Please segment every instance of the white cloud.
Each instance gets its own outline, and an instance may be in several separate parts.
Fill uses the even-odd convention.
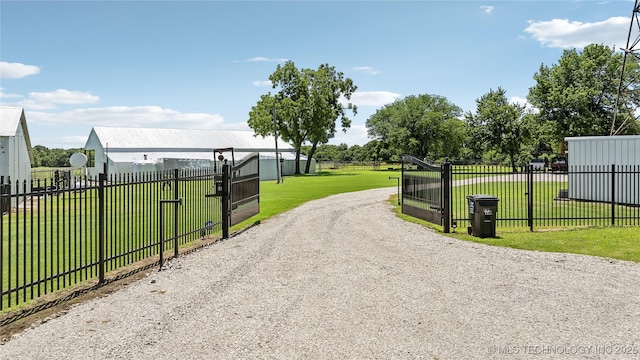
[[[245,60],[245,61],[252,62],[285,62],[289,59],[281,58],[270,58],[258,56],[256,57],[250,58]]]
[[[513,96],[509,98],[509,103],[514,104],[514,103],[516,104],[525,106],[529,104],[528,103],[527,99],[516,96]]]
[[[379,73],[379,71],[374,69],[373,67],[366,66],[362,66],[360,67],[353,67],[353,70],[361,72],[368,74],[375,75]]]
[[[77,109],[58,113],[30,111],[28,115],[30,123],[53,126],[71,126],[75,125],[137,127],[180,128],[195,129],[209,129],[216,128],[223,122],[223,118],[217,114],[191,113],[184,113],[170,109],[153,106],[138,106],[134,107],[120,106],[112,106],[112,107]]]
[[[20,98],[23,96],[16,94],[10,94],[4,93],[4,90],[1,86],[0,89],[0,98]]]
[[[59,104],[68,105],[90,104],[99,102],[99,96],[91,95],[91,92],[86,92],[72,91],[64,89],[59,89],[49,92],[32,92],[28,94],[29,97],[20,101],[16,102],[10,105],[24,107],[22,108],[33,110],[47,110],[57,108]],[[16,98],[21,97],[20,95],[13,95],[12,97]]]
[[[258,81],[253,81],[253,86],[258,87],[271,87],[272,85],[271,81],[270,80],[262,81],[256,80]]]
[[[37,145],[46,144],[45,147],[52,149],[56,148],[61,149],[81,148],[85,145],[88,138],[88,132],[87,135],[64,136],[48,137],[31,137],[31,141],[33,145]]]
[[[344,143],[349,146],[358,145],[362,146],[373,139],[368,138],[366,126],[364,125],[354,125],[352,124],[345,134],[341,129],[337,131],[334,138],[330,139],[328,143],[330,144],[337,145]]]
[[[58,106],[52,103],[44,102],[37,101],[33,99],[24,99],[13,104],[11,105],[22,107],[29,110],[49,110],[54,109]]]
[[[29,97],[35,101],[54,104],[84,104],[97,103],[100,97],[92,95],[88,92],[71,91],[64,89],[58,89],[48,92],[33,92],[29,93]]]
[[[40,72],[40,68],[36,66],[19,63],[0,62],[0,78],[10,78],[15,79],[37,74]]]
[[[513,96],[509,98],[509,103],[524,106],[525,110],[531,111],[538,114],[538,110],[529,103],[526,98],[522,98],[517,96]]]
[[[554,19],[547,21],[529,21],[529,25],[524,31],[530,34],[532,38],[539,42],[543,46],[553,48],[582,48],[587,45],[594,43],[618,48],[626,46],[626,40],[628,33],[630,18],[626,17],[612,17],[603,21],[590,23],[584,23],[576,21],[571,21],[567,19]]]
[[[350,102],[355,104],[357,106],[374,106],[379,107],[393,102],[402,95],[396,93],[384,91],[357,92],[352,95],[350,100],[342,99],[341,102],[346,103]]]
[[[494,9],[494,7],[493,6],[483,5],[479,7],[486,13],[489,14],[491,14]]]

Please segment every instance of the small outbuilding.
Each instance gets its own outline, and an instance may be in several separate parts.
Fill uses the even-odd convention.
[[[15,181],[26,181],[27,186],[30,190],[31,171],[31,167],[33,160],[33,154],[26,119],[23,108],[19,107],[14,107],[0,106],[0,185],[5,193],[12,193],[16,191]],[[7,211],[9,205],[8,202],[2,204],[2,212]],[[11,207],[16,207],[16,199],[12,197]]]
[[[84,148],[88,153],[90,161],[87,165],[88,174],[92,176],[104,172],[105,166],[107,175],[169,170],[176,168],[191,168],[212,167],[218,154],[214,154],[214,149],[233,148],[235,160],[239,160],[252,153],[260,153],[260,168],[261,180],[269,180],[276,179],[276,154],[274,137],[255,136],[252,131],[235,131],[179,129],[142,128],[106,127],[93,127]],[[278,138],[278,156],[282,161],[283,176],[293,174],[291,163],[295,163],[295,151],[291,145]],[[301,168],[306,165],[307,158],[301,155]],[[231,159],[231,154],[224,154],[227,159]],[[313,162],[311,168],[315,169]]]
[[[632,135],[623,135],[619,136],[603,136],[571,137],[565,138],[568,145],[568,162],[569,166],[568,179],[569,197],[573,199],[592,201],[610,202],[615,190],[615,203],[634,205],[640,205],[640,136]],[[616,187],[612,191],[612,185]]]

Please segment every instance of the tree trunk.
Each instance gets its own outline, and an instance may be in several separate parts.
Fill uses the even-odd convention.
[[[305,168],[305,174],[309,174],[310,170],[311,160],[316,150],[317,146],[317,142],[314,142],[307,156],[307,160]]]
[[[511,154],[510,157],[510,162],[512,169],[513,173],[518,173],[518,169],[515,162],[515,156]]]
[[[300,173],[300,147],[296,147],[298,148],[295,148],[296,152],[295,163],[295,170],[294,174],[299,175]]]

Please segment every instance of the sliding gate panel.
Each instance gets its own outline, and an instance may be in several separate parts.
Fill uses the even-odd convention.
[[[231,182],[231,226],[239,223],[250,217],[260,213],[260,185],[259,162],[259,154],[253,153],[241,161],[236,165],[232,167]]]
[[[440,166],[430,164],[411,156],[403,155],[402,176],[402,213],[428,221],[439,225],[443,224],[443,189],[442,170]]]

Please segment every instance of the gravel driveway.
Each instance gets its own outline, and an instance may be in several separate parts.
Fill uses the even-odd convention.
[[[0,359],[419,359],[485,359],[551,358],[640,359],[640,264],[578,255],[543,253],[488,246],[448,238],[395,217],[386,199],[397,191],[395,187],[338,195],[311,202],[265,222],[233,238],[172,261],[168,270],[157,272],[114,293],[74,306],[64,314],[25,330],[0,347]]]

